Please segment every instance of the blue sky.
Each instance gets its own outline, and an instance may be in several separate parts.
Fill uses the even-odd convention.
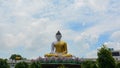
[[[72,54],[77,57],[92,58],[98,57],[97,56],[97,49],[99,49],[104,43],[107,47],[112,48],[116,50],[120,49],[120,6],[120,1],[118,0],[58,0],[9,0],[0,0],[0,58],[9,58],[12,53],[20,54],[24,57],[29,58],[36,58],[40,56],[43,57],[44,55],[45,54],[50,52],[51,42],[56,41],[55,36],[56,33],[59,29],[63,35],[63,36],[62,40],[66,41],[68,44],[68,52]]]

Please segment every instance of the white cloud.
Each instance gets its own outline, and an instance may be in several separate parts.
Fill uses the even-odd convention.
[[[108,42],[103,43],[109,48],[114,48],[114,50],[120,50],[120,38],[119,40],[120,36],[120,31],[118,30],[119,31],[115,31],[111,34],[110,39],[110,41]]]
[[[120,50],[120,42],[105,42],[104,44],[109,48],[114,48],[114,50]]]
[[[68,48],[70,53],[75,54],[75,55],[80,57],[86,55],[84,54],[89,54],[85,56],[93,56],[94,58],[95,51],[94,51],[90,48],[94,47],[97,42],[99,42],[98,40],[101,34],[103,34],[109,32],[115,32],[111,35],[110,40],[112,40],[113,39],[118,41],[119,40],[119,24],[120,26],[119,20],[119,16],[114,16],[116,15],[106,13],[109,7],[109,0],[104,1],[104,3],[103,4],[103,0],[76,0],[72,2],[64,1],[59,1],[58,4],[53,4],[53,2],[52,1],[44,0],[29,0],[31,1],[25,0],[13,0],[9,1],[7,0],[5,1],[0,1],[1,6],[0,7],[0,45],[3,46],[2,50],[4,53],[4,48],[8,50],[13,49],[10,53],[14,52],[15,51],[17,47],[23,47],[24,53],[26,56],[30,54],[29,58],[34,57],[42,56],[46,53],[50,51],[50,47],[52,42],[56,40],[55,39],[54,36],[57,31],[58,30],[59,30],[63,33],[63,37],[62,39],[68,42]],[[91,24],[93,24],[92,25],[81,29],[77,31],[75,29],[69,28],[68,27],[72,25],[67,25],[71,22],[75,23],[73,22],[81,23],[83,27],[84,26]],[[113,44],[119,45],[118,44],[118,42],[114,42]],[[112,9],[110,10],[115,10],[117,13],[117,8],[116,9]],[[91,51],[90,53],[86,53],[89,51]],[[107,43],[111,44],[109,41]],[[115,46],[115,48],[117,47],[119,46]],[[18,51],[15,53],[19,53]],[[34,56],[31,55],[34,54]]]
[[[110,0],[89,0],[89,1],[91,8],[95,10],[96,11],[107,11],[105,10],[109,7],[108,6]]]
[[[120,42],[120,31],[117,31],[113,33],[110,38],[112,41]]]
[[[11,47],[12,48],[17,46],[21,43],[22,43],[25,37],[26,36],[22,33],[17,34],[19,35],[8,34],[7,33],[3,39],[4,42],[7,47]]]
[[[89,52],[86,54],[87,59],[88,58],[97,58],[97,50],[94,50]]]
[[[81,7],[85,4],[84,0],[75,0],[74,5],[73,3],[73,7],[77,8],[76,9]]]

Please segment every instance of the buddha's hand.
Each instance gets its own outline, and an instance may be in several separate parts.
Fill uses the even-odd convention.
[[[67,51],[64,51],[63,54],[67,54]]]

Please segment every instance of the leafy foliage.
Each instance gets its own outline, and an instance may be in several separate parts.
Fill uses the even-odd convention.
[[[95,63],[93,64],[92,64],[91,68],[98,68],[96,63]]]
[[[112,54],[110,50],[109,50],[104,44],[102,48],[101,46],[101,48],[97,54],[98,56],[98,60],[97,58],[99,68],[115,68],[116,64],[115,63],[114,57],[113,59]]]
[[[19,60],[23,59],[21,55],[17,54],[12,54],[10,58],[10,59],[15,60]]]
[[[81,64],[81,68],[97,68],[96,62],[94,61],[85,61]]]
[[[117,63],[116,68],[120,68],[120,63]]]
[[[0,59],[0,68],[10,68],[10,67],[7,62],[6,60],[2,59]]]
[[[29,65],[25,62],[20,62],[16,64],[15,67],[16,68],[29,68]]]
[[[30,68],[42,68],[40,62],[32,62],[32,65],[31,63]]]
[[[59,68],[66,68],[63,64],[58,67]]]

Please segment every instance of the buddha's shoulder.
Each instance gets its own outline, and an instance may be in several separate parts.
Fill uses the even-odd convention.
[[[51,44],[56,44],[60,42],[57,41],[55,41]],[[62,40],[61,39],[60,43],[65,43],[66,45],[66,42]]]
[[[61,43],[65,43],[66,45],[66,42],[62,40]]]
[[[59,42],[64,45],[66,45],[68,44],[64,41]]]

